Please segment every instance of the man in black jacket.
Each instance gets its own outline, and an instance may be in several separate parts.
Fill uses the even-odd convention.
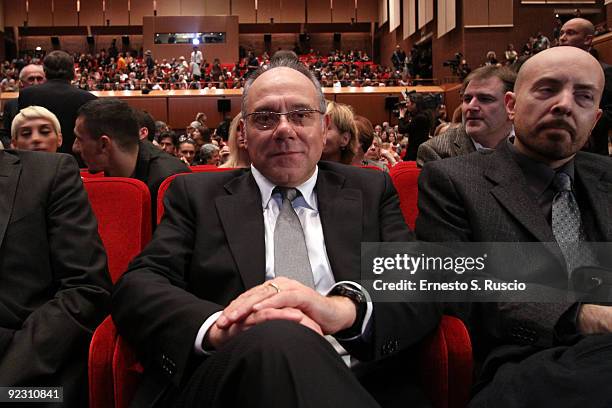
[[[74,157],[63,154],[8,150],[0,152],[0,385],[5,386],[63,386],[64,408],[87,407],[87,356],[92,332],[108,313],[111,286],[104,249],[98,234],[97,223],[88,201]]]
[[[23,89],[20,93],[18,101],[19,109],[34,105],[42,106],[54,113],[60,122],[63,139],[63,143],[58,152],[73,154],[72,147],[74,140],[74,127],[78,109],[87,102],[96,98],[92,93],[73,87],[70,82],[74,77],[74,62],[72,57],[64,51],[53,51],[44,58],[43,67],[48,81],[44,84]]]
[[[88,102],[79,109],[75,129],[76,138],[74,142],[73,150],[80,155],[91,173],[104,172],[105,176],[116,177],[129,177],[141,180],[148,186],[151,194],[152,203],[156,203],[157,192],[163,180],[174,174],[190,172],[189,168],[177,158],[170,155],[155,147],[147,140],[139,140],[139,126],[134,112],[127,103],[114,98],[105,98]],[[152,211],[155,213],[155,204]]]

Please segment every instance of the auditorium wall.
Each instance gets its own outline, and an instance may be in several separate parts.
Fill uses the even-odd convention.
[[[368,52],[368,55],[372,56],[372,36],[368,33],[342,33],[341,40],[341,49],[347,51],[352,49],[357,50],[364,50]],[[278,49],[286,49],[293,50],[295,46],[299,41],[299,33],[273,33],[271,39],[271,44],[270,49],[272,53]],[[334,49],[333,33],[310,33],[310,44],[311,48],[320,51],[324,56]],[[256,55],[260,55],[265,49],[263,34],[240,34],[239,39],[239,43],[247,50],[253,50]]]

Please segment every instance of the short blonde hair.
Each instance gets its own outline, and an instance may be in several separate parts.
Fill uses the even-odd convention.
[[[341,162],[345,164],[350,164],[352,161],[358,149],[359,142],[358,135],[358,129],[356,125],[352,108],[348,105],[331,101],[327,101],[326,113],[337,128],[340,133],[349,132],[349,140],[347,146],[341,152]]]
[[[30,106],[23,109],[15,116],[11,125],[11,137],[13,140],[17,139],[17,131],[24,125],[26,121],[36,119],[44,119],[49,121],[58,136],[61,134],[61,127],[58,119],[52,112],[45,108],[40,106]]]

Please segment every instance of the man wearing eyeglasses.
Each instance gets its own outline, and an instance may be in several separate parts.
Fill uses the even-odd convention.
[[[404,364],[405,350],[438,324],[439,310],[430,305],[380,303],[373,306],[365,290],[355,282],[360,279],[360,243],[370,241],[411,241],[413,236],[404,223],[390,178],[384,173],[320,161],[329,120],[324,114],[325,101],[319,84],[303,64],[282,59],[256,71],[246,84],[242,104],[243,119],[241,124],[252,165],[250,169],[176,177],[165,197],[165,215],[150,245],[133,263],[117,285],[113,298],[113,317],[121,334],[137,349],[145,367],[144,379],[132,406],[168,406],[176,400],[182,406],[233,407],[384,407],[407,396],[412,406],[418,406],[422,396],[406,377],[415,370]]]

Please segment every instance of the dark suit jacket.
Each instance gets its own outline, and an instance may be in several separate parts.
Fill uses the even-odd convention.
[[[97,222],[92,212],[74,159],[68,155],[8,150],[0,153],[0,384],[30,386],[64,386],[64,407],[82,407],[87,405],[87,357],[91,334],[108,312],[111,285],[107,270],[106,257],[97,229]]]
[[[11,136],[11,128],[12,122],[14,118],[18,112],[18,99],[12,99],[5,102],[3,112],[3,128],[0,134],[0,140],[4,145],[6,149],[10,148]]]
[[[89,100],[96,99],[95,95],[71,85],[68,81],[53,79],[43,84],[29,87],[21,90],[19,94],[18,104],[20,110],[28,106],[35,105],[45,107],[56,115],[60,123],[62,132],[63,140],[62,146],[58,150],[58,152],[73,154],[72,147],[75,138],[74,133],[74,128],[78,109]]]
[[[237,170],[228,172],[192,174],[176,178],[165,197],[165,215],[151,243],[133,263],[117,284],[113,296],[113,318],[122,334],[139,352],[145,367],[146,378],[143,385],[151,396],[149,404],[162,389],[171,383],[178,388],[189,376],[191,367],[200,360],[193,352],[195,337],[204,320],[213,313],[221,310],[244,291],[265,281],[264,223],[259,189],[249,170]],[[360,242],[413,240],[413,236],[404,223],[394,188],[388,174],[320,161],[316,188],[327,253],[336,280],[360,280]],[[374,306],[372,345],[347,344],[346,348],[359,359],[376,358],[394,353],[414,343],[437,324],[439,310],[425,304],[401,304],[381,303]]]
[[[602,62],[600,63],[604,71],[605,81],[600,107],[602,110],[602,116],[596,125],[592,132],[588,143],[584,150],[604,155],[609,155],[608,147],[609,133],[612,126],[612,66]]]
[[[152,202],[154,226],[156,222],[155,212],[158,191],[161,184],[166,178],[172,175],[182,173],[191,172],[190,168],[178,158],[164,152],[147,140],[143,140],[139,142],[139,149],[134,178],[143,181],[148,187],[150,191]]]
[[[504,142],[493,153],[477,152],[464,156],[430,162],[424,166],[419,181],[419,215],[416,221],[416,232],[419,239],[435,242],[449,241],[496,242],[555,242],[551,227],[537,204],[527,193],[527,185],[522,172],[512,157],[508,145]],[[472,316],[475,339],[475,353],[483,358],[488,356],[483,369],[483,378],[492,376],[498,366],[512,359],[519,360],[539,350],[552,346],[559,338],[559,323],[566,312],[570,312],[573,304],[565,303],[517,303],[500,304],[478,304]],[[587,235],[591,241],[612,241],[612,161],[595,154],[580,152],[575,157],[575,176],[576,194]],[[525,259],[520,252],[513,256],[510,271],[538,274],[543,271],[558,270],[560,279],[568,280],[561,252],[556,244],[551,246],[550,256],[534,259]]]
[[[417,166],[421,167],[427,162],[452,157],[464,155],[476,151],[474,144],[470,137],[466,134],[464,126],[462,124],[460,127],[452,128],[441,134],[428,140],[419,146],[416,158]]]

